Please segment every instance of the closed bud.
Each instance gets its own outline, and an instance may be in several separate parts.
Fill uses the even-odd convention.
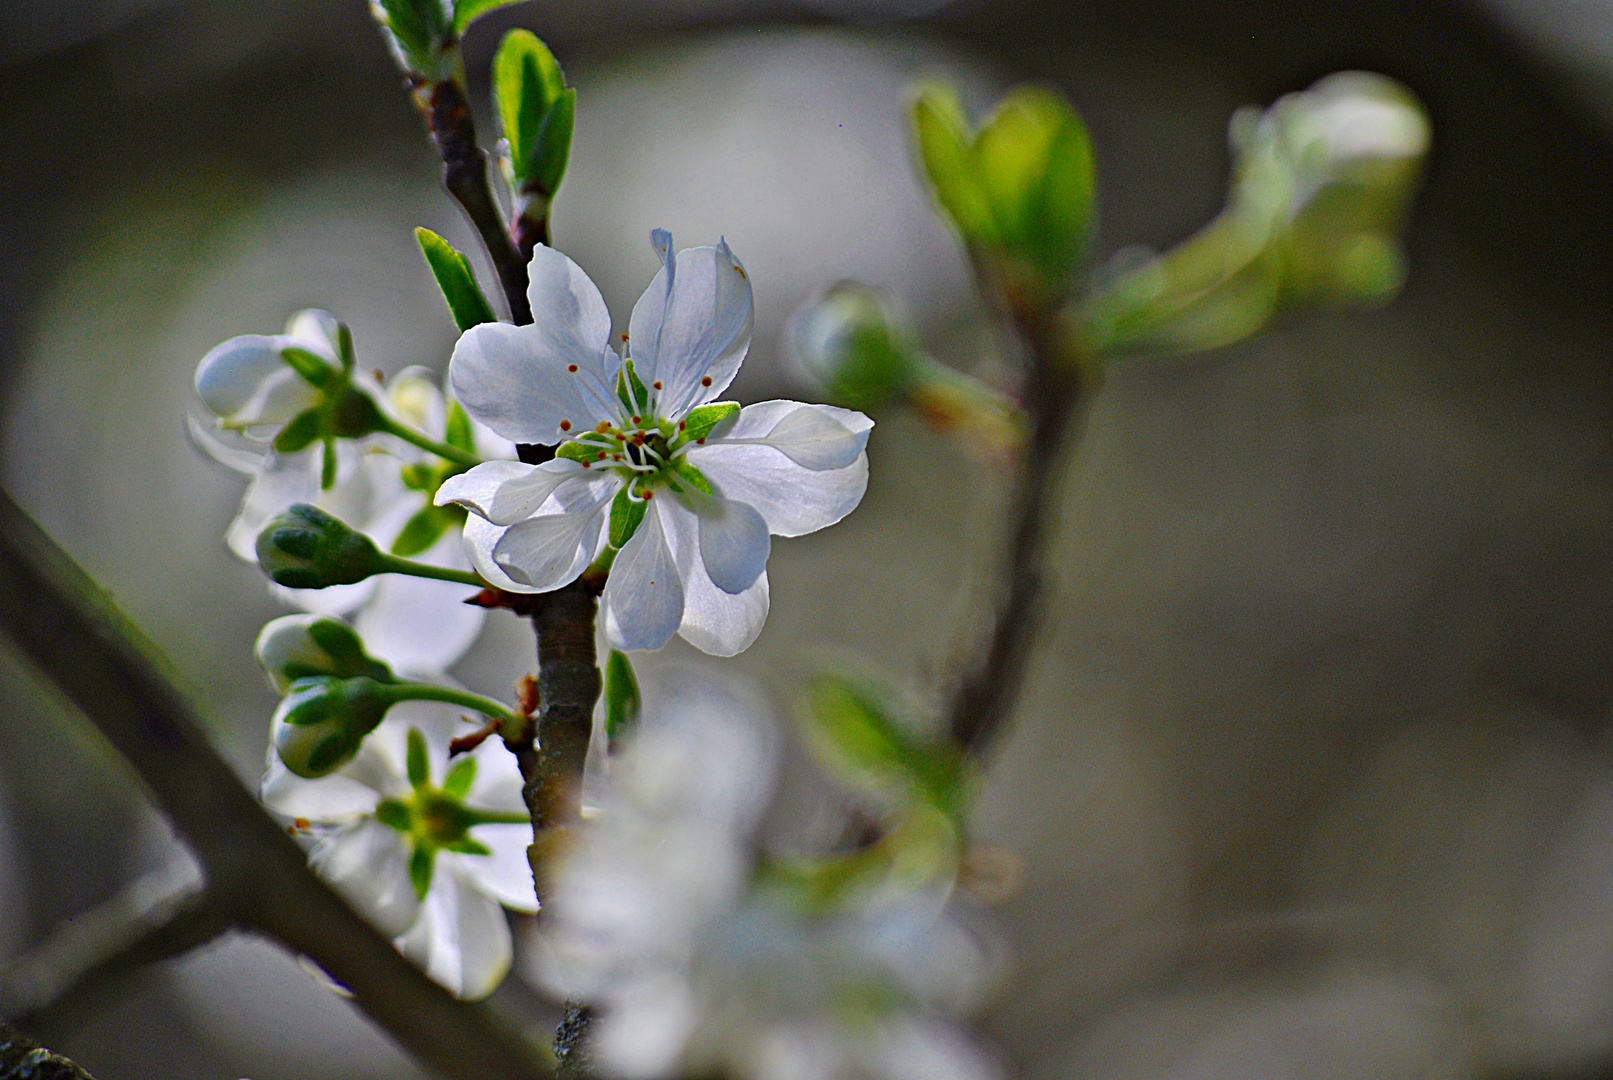
[[[903,393],[914,378],[914,368],[920,354],[912,338],[889,309],[881,292],[855,282],[841,281],[797,309],[785,328],[784,342],[788,358],[802,373],[824,388],[831,400],[850,408],[869,409]]]
[[[319,589],[361,581],[383,570],[384,557],[370,539],[332,516],[308,504],[298,503],[269,521],[257,537],[256,552],[260,565],[273,581],[288,588]]]
[[[385,664],[367,655],[359,635],[341,619],[323,615],[300,614],[281,617],[265,625],[255,643],[255,656],[277,690],[283,694],[299,679],[321,676],[351,677],[364,676],[382,682],[391,681],[391,671]]]
[[[276,711],[273,725],[275,750],[291,773],[310,779],[327,775],[353,758],[365,737],[378,726],[394,699],[380,682],[369,677],[341,678],[333,676],[319,676],[296,681]]]

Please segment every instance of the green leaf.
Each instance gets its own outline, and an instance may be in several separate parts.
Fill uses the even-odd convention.
[[[574,126],[576,93],[573,88],[563,92],[548,112],[529,159],[527,182],[529,188],[535,185],[545,197],[552,199],[561,184],[568,164]]]
[[[434,872],[434,864],[437,849],[433,846],[418,844],[411,854],[409,870],[411,882],[418,899],[423,901],[429,891]]]
[[[429,756],[423,735],[418,728],[410,728],[407,736],[406,753],[406,766],[408,779],[411,785],[417,789],[426,785],[430,779]]]
[[[521,0],[459,0],[454,6],[454,15],[453,26],[456,36],[462,36],[475,19],[498,8],[519,2]]]
[[[444,440],[447,444],[470,453],[476,453],[474,428],[468,414],[457,399],[451,399],[448,403]]]
[[[976,182],[991,208],[1000,241],[1011,254],[1028,260],[1047,275],[1067,277],[1073,275],[1088,236],[1095,189],[1095,165],[1086,126],[1063,99],[1045,88],[1029,86],[1010,92],[981,131],[970,154]]]
[[[717,402],[698,407],[689,412],[680,425],[680,438],[686,441],[697,441],[708,437],[719,424],[728,418],[737,414],[741,408],[737,402]]]
[[[996,239],[996,228],[990,206],[979,186],[969,151],[971,140],[968,121],[955,93],[949,86],[933,85],[922,89],[912,105],[912,120],[919,157],[938,203],[964,237],[974,242],[989,242]]]
[[[603,685],[606,731],[609,740],[614,741],[624,736],[637,724],[641,711],[641,694],[633,669],[626,655],[614,648],[608,656],[605,667]]]
[[[847,784],[901,806],[919,799],[952,816],[961,815],[966,795],[966,776],[963,759],[950,744],[922,742],[893,718],[890,708],[874,690],[845,677],[823,676],[812,683],[803,717],[805,739],[820,761]]]
[[[504,134],[510,149],[510,162],[518,189],[533,176],[543,130],[556,104],[566,92],[562,70],[548,48],[537,36],[524,29],[513,29],[505,35],[495,55],[492,68],[493,95]],[[568,124],[564,151],[569,152],[570,131]]]
[[[383,22],[396,38],[400,47],[412,57],[424,59],[433,49],[435,41],[434,24],[437,20],[432,18],[429,12],[422,13],[419,0],[376,0],[384,16]]]
[[[431,549],[450,528],[462,522],[462,517],[452,512],[456,508],[435,506],[428,504],[411,516],[391,545],[391,554],[405,558],[415,556]]]
[[[450,768],[443,782],[442,789],[446,794],[456,799],[465,799],[473,785],[477,774],[477,759],[468,753],[458,758]]]
[[[495,317],[471,270],[467,259],[440,236],[424,228],[416,228],[415,233],[418,243],[459,330],[463,332],[474,326],[495,321]]]
[[[624,486],[613,500],[611,505],[609,523],[609,541],[612,548],[621,549],[637,530],[645,514],[647,506],[647,500],[632,497],[631,486]]]
[[[324,421],[322,410],[316,406],[300,414],[287,423],[276,436],[273,445],[277,452],[285,454],[293,453],[303,450],[321,437]]]

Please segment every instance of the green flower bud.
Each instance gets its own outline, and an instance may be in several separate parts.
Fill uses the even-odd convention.
[[[915,365],[921,355],[916,342],[894,314],[879,291],[853,281],[841,281],[798,308],[786,326],[784,340],[788,359],[805,375],[823,387],[833,402],[856,409],[871,409],[903,393],[913,381]]]
[[[328,775],[356,755],[364,737],[378,726],[396,697],[379,681],[363,676],[345,679],[333,676],[318,676],[295,681],[274,715],[274,742],[277,754],[291,772],[310,779]]]
[[[285,587],[316,589],[362,581],[383,569],[383,556],[371,540],[325,512],[307,504],[299,503],[272,519],[260,533],[256,542],[256,552],[260,565],[273,581]]]
[[[300,614],[281,617],[265,625],[255,643],[255,654],[277,691],[284,694],[296,680],[319,676],[353,677],[363,676],[382,682],[392,681],[391,671],[385,664],[367,655],[359,635],[342,620],[323,615]]]

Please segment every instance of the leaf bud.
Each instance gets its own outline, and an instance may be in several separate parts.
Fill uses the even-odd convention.
[[[822,386],[832,401],[853,408],[868,410],[902,394],[912,382],[919,351],[910,334],[890,309],[882,293],[854,281],[840,281],[804,304],[791,316],[785,328],[784,341],[788,361],[812,381]]]
[[[288,588],[319,589],[361,581],[383,570],[384,557],[370,539],[324,511],[305,503],[298,503],[269,521],[259,534],[255,545],[259,564],[273,581]]]
[[[354,757],[364,737],[376,728],[395,699],[382,682],[363,676],[346,679],[330,675],[300,679],[294,683],[274,714],[273,737],[276,752],[289,770],[299,776],[312,779],[328,775]]]
[[[296,614],[275,619],[264,626],[255,643],[255,656],[276,689],[283,694],[299,679],[328,675],[343,678],[363,676],[382,682],[392,681],[391,670],[383,663],[366,654],[361,637],[346,623],[329,615]]]

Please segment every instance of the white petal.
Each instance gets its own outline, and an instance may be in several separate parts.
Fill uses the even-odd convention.
[[[483,324],[466,331],[456,344],[450,366],[450,379],[454,392],[470,414],[501,435],[518,443],[553,443],[610,415],[601,411],[601,388],[607,389],[601,356],[608,346],[610,318],[597,289],[574,262],[542,244],[535,251],[529,269],[534,324],[520,328],[502,323]]]
[[[617,556],[603,594],[607,633],[614,646],[625,651],[660,649],[672,637],[681,622],[684,608],[684,588],[663,531],[664,499],[653,501],[639,528]]]
[[[658,395],[662,415],[679,416],[695,405],[714,399],[732,381],[750,345],[753,326],[752,292],[748,277],[724,241],[717,246],[687,249],[669,257],[635,306],[629,324],[629,353],[644,384],[663,383]],[[670,247],[671,237],[658,230],[655,239]]]
[[[597,547],[607,503],[601,502],[574,512],[552,513],[534,517],[508,528],[492,549],[493,561],[511,577],[538,592],[553,590],[571,582],[587,567]]]
[[[860,453],[846,469],[816,471],[803,468],[770,447],[751,445],[715,445],[696,448],[688,453],[688,460],[702,471],[718,494],[750,505],[762,516],[773,536],[798,536],[817,531],[842,519],[860,503],[867,487],[868,467],[866,453]]]
[[[317,403],[319,396],[318,390],[289,368],[282,366],[280,371],[272,373],[260,383],[251,398],[229,418],[236,424],[257,425],[278,425],[286,423]]]
[[[538,465],[531,465],[516,461],[490,461],[474,467],[468,472],[451,477],[440,486],[435,500],[438,506],[456,502],[497,525],[512,525],[534,515],[561,483],[584,470],[580,462],[569,459],[555,459]]]
[[[511,579],[493,560],[493,551],[509,527],[495,525],[472,513],[467,518],[462,538],[465,552],[473,567],[490,585],[505,591],[516,593],[533,593],[541,591]]]
[[[755,640],[766,621],[770,600],[769,583],[764,569],[750,586],[737,594],[725,592],[712,583],[700,554],[697,523],[694,516],[679,509],[668,515],[669,544],[673,552],[685,590],[683,617],[678,634],[702,651],[714,656],[733,656],[747,649]]]
[[[272,376],[290,370],[278,353],[283,339],[264,335],[242,335],[228,340],[211,349],[199,363],[194,379],[195,389],[209,410],[221,418],[230,418],[246,406],[257,393],[263,382]]]
[[[527,852],[534,835],[530,825],[500,824],[476,826],[471,833],[472,837],[490,847],[493,853],[488,856],[462,855],[461,860],[466,873],[472,876],[477,885],[504,906],[516,910],[530,913],[538,911],[533,875]],[[501,747],[500,752],[510,757]]]
[[[338,363],[338,345],[339,321],[332,313],[319,309],[303,309],[293,315],[287,324],[285,335],[289,342],[323,357],[334,363]]]
[[[442,852],[419,922],[408,936],[398,943],[404,953],[426,970],[426,974],[459,998],[475,1000],[492,992],[507,973],[513,951],[508,927],[499,904],[467,881],[457,865],[458,857]]]
[[[830,407],[793,402],[765,402],[741,411],[733,425],[708,437],[708,445],[759,445],[773,447],[799,465],[813,471],[841,469],[851,464],[864,449],[872,422],[862,414]],[[764,434],[747,434],[763,427],[777,415]]]
[[[414,923],[420,909],[408,872],[409,854],[400,834],[372,819],[367,818],[322,840],[309,855],[310,864],[321,877],[381,932],[389,936],[400,935]]]
[[[759,513],[747,504],[691,489],[679,498],[698,519],[697,543],[703,566],[713,584],[724,592],[736,594],[748,589],[765,569],[771,544],[767,525]]]
[[[382,576],[371,599],[356,616],[355,624],[368,652],[400,671],[443,671],[457,661],[478,637],[485,619],[485,609],[463,602],[476,591],[466,585],[401,575]],[[444,537],[458,555],[464,556],[457,536]],[[445,560],[429,557],[439,549],[434,548],[423,561],[438,565]]]
[[[274,756],[271,743],[271,763],[262,780],[259,793],[261,801],[271,810],[285,816],[326,824],[346,822],[372,812],[381,797],[374,789],[348,776],[336,774],[317,780],[304,779],[292,773]]]

